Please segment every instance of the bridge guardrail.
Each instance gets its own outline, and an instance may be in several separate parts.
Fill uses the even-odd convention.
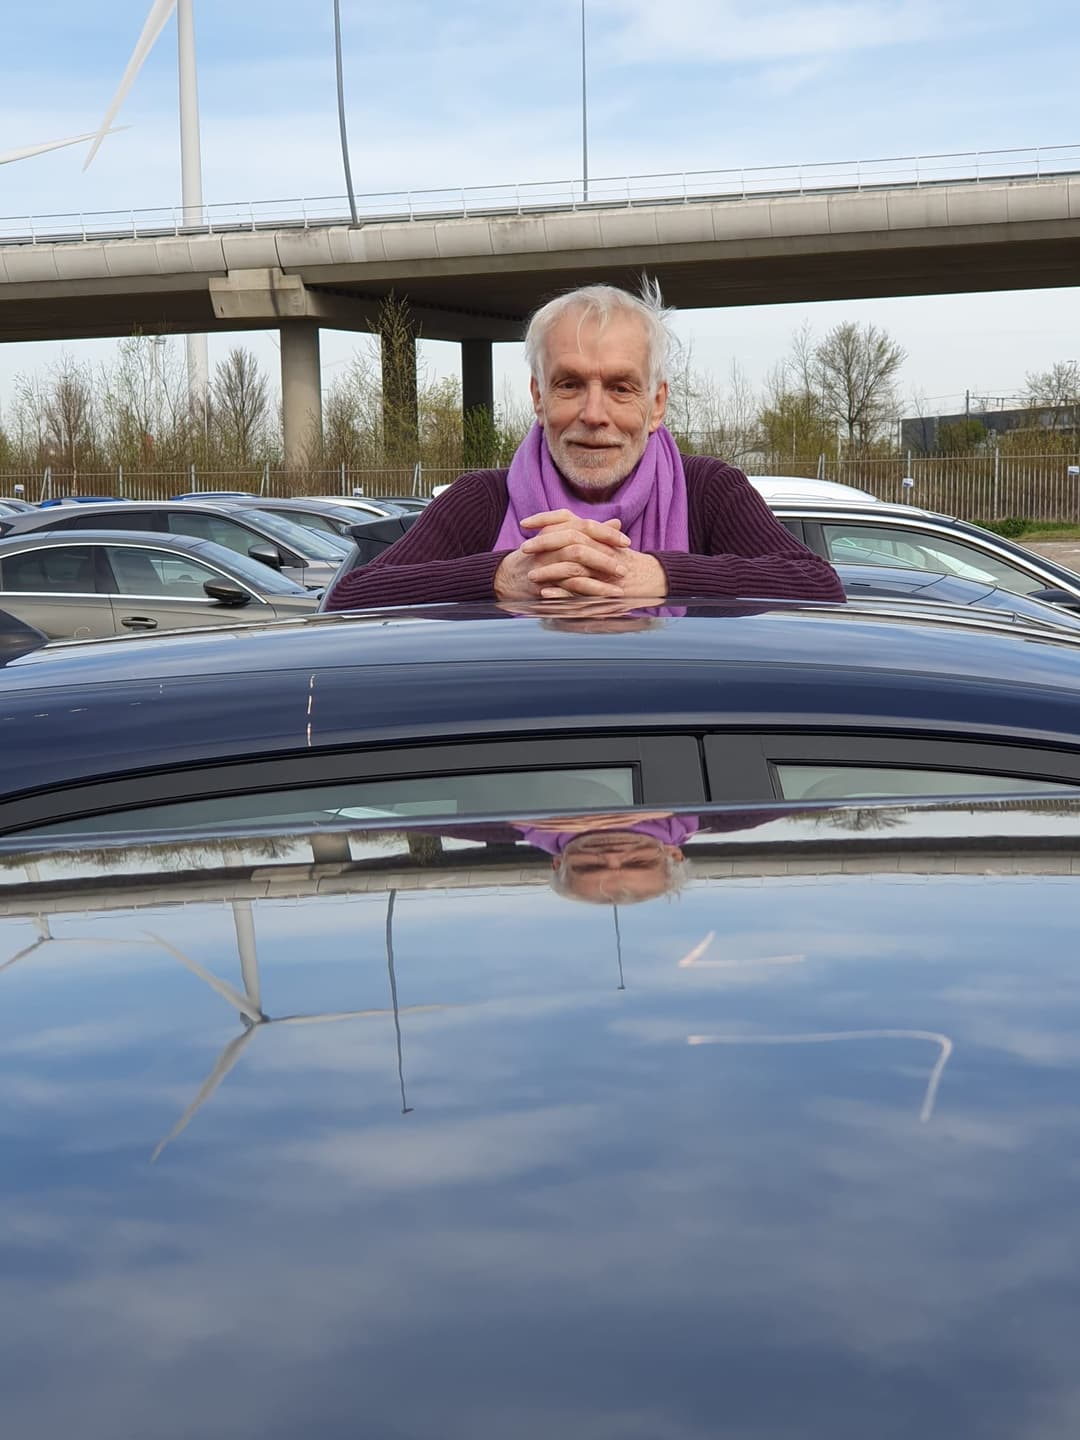
[[[633,207],[637,205],[732,200],[903,187],[910,188],[1013,179],[1031,180],[1080,173],[1080,144],[1054,146],[652,174],[466,187],[379,192],[355,197],[360,223],[413,221]],[[179,206],[69,214],[0,217],[0,244],[36,244],[108,239],[201,235],[271,228],[306,228],[351,223],[347,196],[318,197],[205,205],[196,211]]]

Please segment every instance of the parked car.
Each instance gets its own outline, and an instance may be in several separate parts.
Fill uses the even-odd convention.
[[[373,518],[392,513],[400,513],[404,510],[410,510],[414,507],[405,504],[401,497],[378,497],[335,495],[301,497],[344,507],[351,511],[360,512],[359,519],[368,516]]]
[[[768,503],[779,520],[812,551],[834,562],[914,568],[948,574],[994,586],[1071,609],[1080,609],[1080,575],[975,524],[911,506],[876,501],[850,502],[776,499]]]
[[[272,514],[237,506],[180,501],[174,502],[126,502],[123,506],[67,507],[0,520],[0,538],[47,530],[111,529],[186,535],[210,541],[281,571],[285,576],[309,589],[321,589],[330,581],[351,547],[337,536],[319,534]]]
[[[37,509],[35,505],[19,497],[5,496],[0,496],[0,505],[4,506],[3,513],[7,514],[32,512]]]
[[[239,504],[244,509],[271,514],[322,533],[326,533],[339,537],[348,537],[352,526],[367,518],[384,518],[405,512],[388,502],[372,502],[363,506],[346,504],[314,497],[260,497],[240,502],[222,501],[223,505]]]
[[[419,496],[399,496],[380,496],[374,497],[377,503],[393,505],[397,509],[420,512],[430,503],[429,497]]]
[[[0,747],[0,834],[51,823],[151,833],[165,823],[214,828],[241,822],[326,821],[347,807],[405,816],[487,814],[545,807],[558,814],[634,803],[655,807],[782,800],[1028,790],[1080,785],[1080,644],[1072,636],[943,605],[932,619],[924,606],[824,605],[751,601],[680,606],[676,596],[658,614],[589,603],[417,607],[42,649],[29,642],[0,669],[4,745]]]
[[[1008,613],[1024,624],[1046,626],[1080,632],[1080,615],[1062,606],[1046,603],[1001,587],[940,572],[936,573],[910,568],[838,562],[835,567],[848,598],[871,599],[880,604],[893,596],[909,607],[912,601],[927,601],[933,608],[942,604],[984,608],[999,614]]]
[[[173,500],[192,500],[206,502],[216,502],[222,500],[246,500],[258,498],[254,492],[247,492],[235,490],[221,490],[217,491],[195,491],[183,492],[169,498]]]
[[[128,503],[125,497],[110,495],[66,495],[57,497],[52,497],[42,500],[36,508],[45,510],[57,507],[76,505],[92,505],[117,503],[122,504]]]
[[[15,850],[0,856],[0,1068],[4,1095],[2,1354],[5,1432],[21,1440],[85,1437],[407,1437],[413,1440],[630,1437],[843,1440],[929,1436],[1072,1438],[1077,1369],[1070,1320],[1080,1307],[1080,1219],[1076,1202],[1076,1058],[1080,1003],[1075,953],[1080,823],[1075,800],[1029,798],[922,808],[861,805],[738,817],[708,809],[671,816],[656,839],[629,817],[613,840],[630,838],[659,859],[679,903],[570,904],[551,884],[554,856],[505,825],[363,827],[313,837],[297,833],[90,850]],[[612,858],[612,830],[580,835],[595,866]]]
[[[0,540],[0,608],[37,627],[52,639],[81,639],[212,624],[233,624],[240,620],[285,618],[314,611],[319,597],[274,570],[215,543],[178,536],[109,530],[81,530],[76,537],[48,530]]]
[[[751,474],[748,478],[753,487],[771,504],[777,500],[797,500],[843,502],[866,502],[877,503],[877,499],[871,492],[849,485],[816,478],[769,475],[756,476]]]

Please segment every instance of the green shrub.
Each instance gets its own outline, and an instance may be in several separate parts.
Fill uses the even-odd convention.
[[[1018,538],[1032,528],[1032,522],[1019,517],[1007,517],[999,520],[980,520],[976,522],[982,527],[1006,538]]]

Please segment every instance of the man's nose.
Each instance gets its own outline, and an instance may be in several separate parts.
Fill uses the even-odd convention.
[[[586,385],[582,399],[581,418],[584,423],[595,426],[600,426],[607,423],[607,414],[603,386],[598,381]]]

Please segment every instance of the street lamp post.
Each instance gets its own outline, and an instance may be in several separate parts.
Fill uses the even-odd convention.
[[[587,201],[589,193],[588,182],[588,145],[587,122],[587,76],[586,53],[586,23],[585,0],[581,0],[581,79],[582,101],[582,164],[583,200]]]
[[[344,172],[352,223],[358,224],[358,217],[352,181],[347,135],[345,110],[341,34],[340,0],[334,0],[335,51],[337,86],[339,124]]]

